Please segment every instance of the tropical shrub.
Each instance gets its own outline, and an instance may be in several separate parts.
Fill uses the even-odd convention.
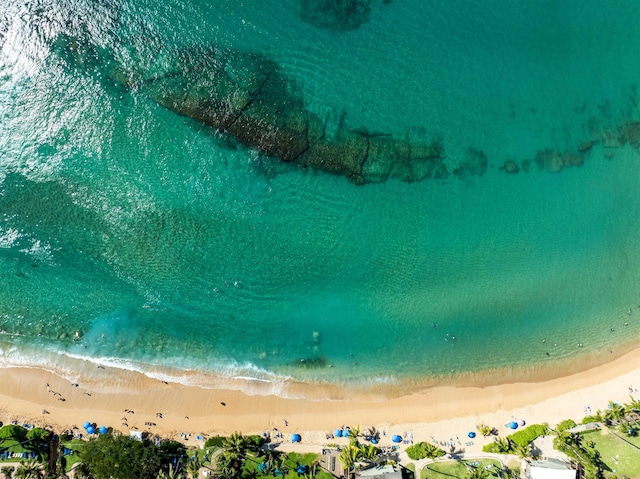
[[[27,429],[18,425],[8,424],[0,427],[0,439],[13,439],[17,441],[21,442],[25,440],[27,436]]]
[[[13,473],[15,469],[13,466],[4,466],[0,468],[0,472],[4,475],[5,479],[11,479]]]
[[[80,458],[93,478],[98,479],[155,479],[161,470],[168,470],[168,466],[173,463],[173,459],[184,458],[184,446],[172,441],[163,446],[157,446],[149,440],[140,441],[127,436],[114,436],[110,434],[105,434],[92,439],[80,450]]]
[[[406,452],[409,458],[413,460],[418,460],[426,458],[432,458],[441,457],[445,455],[445,451],[441,449],[436,446],[426,442],[420,442],[406,448]]]
[[[587,424],[591,423],[602,422],[602,418],[598,415],[592,415],[590,416],[586,416],[581,420],[582,424]]]
[[[536,424],[526,427],[526,428],[511,435],[507,436],[515,445],[520,446],[526,446],[532,442],[539,437],[548,434],[549,430],[547,424]]]
[[[221,447],[224,445],[225,441],[225,437],[221,436],[213,436],[208,438],[205,442],[205,447]]]
[[[246,439],[248,444],[248,448],[251,450],[258,450],[264,443],[264,439],[262,436],[258,435],[249,435],[251,436],[246,436]]]
[[[562,421],[557,424],[555,430],[559,433],[566,431],[566,430],[574,428],[576,425],[575,421],[571,419],[567,419]]]
[[[27,431],[26,438],[31,441],[41,443],[45,443],[49,442],[54,433],[46,429],[37,427]]]
[[[495,453],[502,454],[513,452],[514,444],[510,439],[501,437],[494,438],[494,442],[484,445],[482,449],[485,452]]]

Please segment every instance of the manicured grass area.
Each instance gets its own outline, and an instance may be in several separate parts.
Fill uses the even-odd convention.
[[[0,462],[13,462],[18,461],[22,459],[22,454],[26,452],[29,459],[31,454],[35,450],[23,447],[17,440],[13,439],[6,439],[0,443],[0,454],[5,452],[6,451],[11,455],[19,453],[20,457],[12,457],[5,459],[0,455]]]
[[[423,468],[420,475],[421,479],[443,479],[464,478],[469,474],[465,464],[479,464],[479,467],[485,468],[490,465],[496,466],[488,469],[492,477],[498,477],[497,473],[502,467],[498,461],[490,459],[485,459],[479,460],[454,461],[452,460],[432,463]]]
[[[187,448],[186,454],[188,458],[192,458],[196,457],[207,466],[210,464],[210,460],[212,456],[212,454],[217,448],[214,447],[202,449],[198,448],[192,448]]]
[[[79,451],[84,447],[85,441],[78,439],[74,439],[69,441],[63,441],[61,444],[68,449],[72,450],[74,453],[64,456],[67,462],[65,468],[67,472],[76,464],[80,461],[79,455]]]
[[[592,440],[601,454],[602,459],[618,477],[622,475],[633,477],[640,477],[640,438],[636,437],[628,437],[624,434],[617,431],[612,431],[624,440],[622,440],[610,433],[606,428],[601,431],[584,435],[584,440]]]
[[[11,453],[21,453],[28,450],[23,447],[20,444],[17,440],[13,439],[6,439],[0,443],[0,451],[7,451]]]
[[[259,478],[284,479],[299,479],[300,475],[296,471],[297,465],[306,465],[310,467],[314,461],[320,461],[320,455],[313,453],[300,454],[298,453],[290,453],[283,456],[287,458],[283,462],[283,466],[289,470],[286,476],[273,476],[267,475],[263,476],[258,473]],[[253,454],[249,454],[244,464],[245,471],[253,472],[257,471],[259,464],[266,460],[265,456],[257,457]],[[321,469],[320,466],[317,466],[315,478],[320,479],[334,479],[331,474]]]

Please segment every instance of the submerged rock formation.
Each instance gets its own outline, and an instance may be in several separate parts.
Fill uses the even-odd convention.
[[[347,31],[357,29],[363,24],[369,21],[372,0],[300,0],[300,17],[304,21],[319,28],[328,29],[338,31]]]
[[[354,183],[380,182],[393,178],[409,182],[422,180],[435,175],[443,176],[443,148],[439,142],[425,143],[393,138],[390,134],[369,133],[367,129],[349,130],[341,120],[336,133],[328,135],[326,122],[305,108],[302,98],[294,93],[290,84],[280,71],[276,63],[260,55],[235,51],[197,48],[187,51],[157,55],[148,63],[134,64],[134,68],[118,65],[111,68],[110,77],[121,85],[136,90],[171,111],[194,119],[232,137],[243,145],[280,160],[348,177]]]

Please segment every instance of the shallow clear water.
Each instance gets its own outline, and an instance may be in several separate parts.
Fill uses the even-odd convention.
[[[299,0],[276,2],[91,2],[79,1],[4,3],[0,26],[0,328],[3,332],[2,364],[51,362],[73,369],[58,353],[156,372],[159,367],[236,376],[376,384],[506,368],[557,368],[557,361],[621,348],[640,336],[639,193],[637,186],[638,145],[619,140],[621,130],[639,119],[636,86],[640,41],[635,33],[640,14],[633,1],[619,1],[603,10],[601,2],[417,1],[372,2],[369,16],[359,28],[343,31],[320,28],[301,20]],[[485,152],[490,162],[485,175],[408,184],[395,181],[357,186],[340,177],[281,164],[238,145],[209,128],[162,108],[139,92],[113,85],[102,57],[74,62],[56,40],[63,34],[85,39],[123,65],[140,61],[147,52],[207,44],[222,49],[256,52],[276,62],[310,111],[336,123],[344,112],[347,126],[443,141],[447,164],[455,167],[470,146]],[[593,140],[583,165],[552,173],[538,169],[534,160],[539,150],[572,151]],[[529,170],[510,175],[499,169],[506,160],[531,163]]]

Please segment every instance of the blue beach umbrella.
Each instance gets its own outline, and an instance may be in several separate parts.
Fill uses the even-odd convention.
[[[371,443],[375,445],[378,444],[378,440],[374,438],[372,440],[371,438]]]
[[[301,440],[301,436],[299,434],[295,433],[293,435],[292,433],[291,440],[293,442],[300,442]]]
[[[308,471],[308,466],[302,464],[297,466],[296,471],[299,474],[306,474]]]
[[[92,426],[90,426],[86,428],[86,432],[89,434],[95,434],[96,431],[94,427]]]
[[[399,435],[393,435],[392,438],[392,442],[397,443],[398,443],[402,442],[402,437]]]
[[[344,432],[340,429],[336,429],[334,432],[334,436],[336,437],[340,437],[342,436],[342,432]]]
[[[350,433],[350,427],[349,429],[348,427],[344,429],[342,433],[342,437],[349,437]]]
[[[473,439],[474,438],[476,437],[476,433],[472,431],[468,433],[468,437]]]
[[[259,472],[263,474],[266,472],[267,468],[267,466],[265,462],[263,462],[259,464],[258,467]]]
[[[89,421],[85,421],[84,425],[83,426],[85,430],[91,426],[91,422]]]
[[[106,426],[100,426],[99,431],[100,434],[106,434],[108,430]]]
[[[513,421],[509,423],[508,427],[513,430],[517,429],[518,427],[518,426],[517,422]]]

